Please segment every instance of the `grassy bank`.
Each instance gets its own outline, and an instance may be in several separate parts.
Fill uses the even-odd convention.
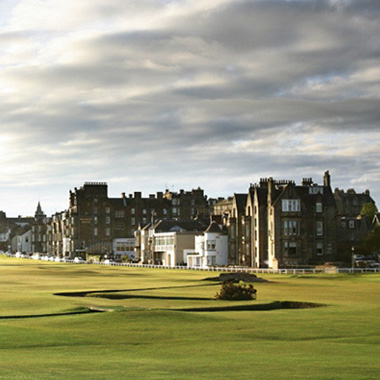
[[[261,276],[270,282],[254,284],[258,292],[258,300],[235,302],[232,305],[264,305],[279,301],[293,301],[329,305],[320,308],[239,311],[191,312],[182,310],[193,308],[198,310],[222,306],[231,306],[231,302],[212,299],[220,285],[203,280],[209,274],[200,272],[170,271],[39,262],[1,257],[0,262],[0,317],[19,317],[0,320],[0,379],[180,379],[376,379],[380,370],[378,359],[380,352],[379,322],[380,302],[380,275]],[[67,297],[56,293],[83,292],[80,296]],[[90,308],[107,311],[101,313],[83,313]],[[66,314],[77,311],[83,314]]]

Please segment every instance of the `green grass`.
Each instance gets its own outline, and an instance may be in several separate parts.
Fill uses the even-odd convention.
[[[31,318],[0,319],[0,379],[227,379],[378,379],[380,371],[379,355],[380,351],[380,275],[324,275],[306,276],[262,275],[270,282],[253,284],[258,291],[258,300],[234,302],[213,300],[219,286],[202,280],[210,275],[203,272],[157,270],[50,263],[0,257],[0,317],[35,316]],[[258,311],[187,312],[179,309],[237,305],[266,304],[275,301],[293,301],[326,304],[327,307],[306,309]],[[96,291],[102,296],[72,297],[56,296],[54,293]],[[111,310],[110,312],[69,315],[41,316],[86,310],[90,307]],[[106,295],[134,295],[138,298],[113,297],[102,298]],[[103,290],[115,290],[107,294]]]

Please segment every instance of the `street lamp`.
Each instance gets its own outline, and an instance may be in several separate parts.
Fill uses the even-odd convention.
[[[353,245],[351,249],[352,253],[352,269],[354,269],[356,256],[355,255],[355,248]]]

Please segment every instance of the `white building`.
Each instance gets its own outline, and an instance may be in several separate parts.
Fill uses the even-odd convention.
[[[152,226],[150,225],[138,230],[135,234],[136,242],[136,257],[145,263],[169,266],[183,265],[187,263],[187,255],[195,253],[195,236],[202,235],[207,225],[197,220],[189,219],[177,219],[173,220],[165,219],[161,219]]]
[[[154,233],[154,261],[157,263],[168,266],[173,266],[186,264],[188,255],[189,252],[193,253],[195,248],[195,238],[202,232],[192,231],[174,231],[172,232]]]
[[[123,256],[127,256],[131,259],[135,259],[135,238],[117,238],[113,239],[113,252],[114,256],[120,258]]]
[[[29,230],[21,232],[15,235],[12,240],[12,251],[14,252],[31,253],[31,244],[32,232],[30,228]]]
[[[187,255],[187,266],[192,267],[224,266],[228,264],[228,236],[224,234],[216,222],[214,220],[202,235],[195,237],[195,253]]]

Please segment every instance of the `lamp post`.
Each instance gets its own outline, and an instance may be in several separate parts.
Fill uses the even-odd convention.
[[[355,248],[353,245],[351,249],[352,253],[352,269],[354,269],[355,263],[355,257],[356,259],[355,254]]]

